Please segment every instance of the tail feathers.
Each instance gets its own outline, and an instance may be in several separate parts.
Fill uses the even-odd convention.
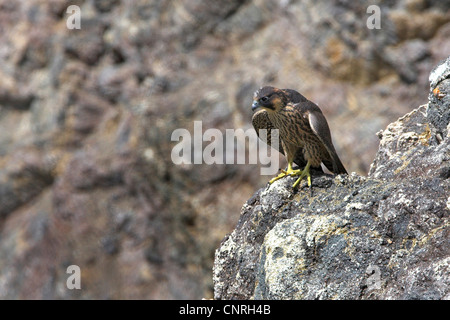
[[[335,154],[331,155],[330,159],[323,160],[324,165],[331,171],[335,174],[348,174],[348,173],[344,166],[337,155],[338,154]]]
[[[345,168],[339,158],[336,155],[335,164],[337,168],[336,167],[336,172],[334,173],[339,174],[348,174],[347,170]]]
[[[336,174],[348,174],[347,170],[345,168],[336,153],[333,157],[333,172]]]

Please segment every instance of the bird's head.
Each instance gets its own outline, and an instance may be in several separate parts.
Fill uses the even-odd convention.
[[[287,94],[283,90],[269,86],[266,86],[261,88],[254,93],[252,108],[253,111],[259,108],[263,108],[270,112],[276,112],[283,108],[288,102],[288,98]]]

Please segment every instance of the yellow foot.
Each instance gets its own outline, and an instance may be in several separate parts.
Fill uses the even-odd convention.
[[[295,176],[300,175],[302,174],[302,170],[299,169],[295,170],[289,165],[288,166],[288,170],[280,170],[281,172],[278,176],[274,178],[269,181],[269,184],[271,184],[276,181],[286,176]]]
[[[303,178],[307,177],[308,187],[311,187],[311,176],[309,171],[310,163],[308,160],[307,164],[297,180],[293,185],[293,188],[297,187],[299,183],[300,183]]]

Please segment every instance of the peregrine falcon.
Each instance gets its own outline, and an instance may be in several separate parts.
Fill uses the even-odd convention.
[[[268,182],[271,183],[285,176],[300,176],[294,184],[294,189],[305,176],[308,182],[308,186],[311,186],[310,168],[319,169],[322,162],[333,174],[348,173],[339,158],[333,145],[329,128],[326,120],[319,107],[294,90],[288,89],[282,89],[266,86],[256,91],[253,98],[252,111],[257,110],[252,117],[252,122],[255,130],[268,129],[267,141],[270,145],[270,135],[272,129],[278,129],[281,143],[278,150],[286,156],[288,163],[288,169]],[[292,169],[293,162],[305,169]]]
[[[268,116],[268,112],[263,108],[256,108],[252,118],[252,124],[259,138],[269,145],[275,147],[271,145],[271,138],[272,130],[274,127]],[[289,89],[282,89],[288,98],[289,102],[296,103],[307,101],[305,97],[296,91]],[[298,147],[294,157],[294,162],[300,167],[305,167],[307,163],[304,158],[302,148]],[[284,155],[285,155],[282,145],[281,137],[279,136],[277,147],[277,151]],[[260,134],[260,129],[266,129],[267,131],[266,140]],[[320,165],[317,169],[322,172]]]

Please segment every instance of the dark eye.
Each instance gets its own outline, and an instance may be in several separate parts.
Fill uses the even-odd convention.
[[[269,99],[269,97],[267,96],[265,96],[260,99],[262,102],[267,102]]]

